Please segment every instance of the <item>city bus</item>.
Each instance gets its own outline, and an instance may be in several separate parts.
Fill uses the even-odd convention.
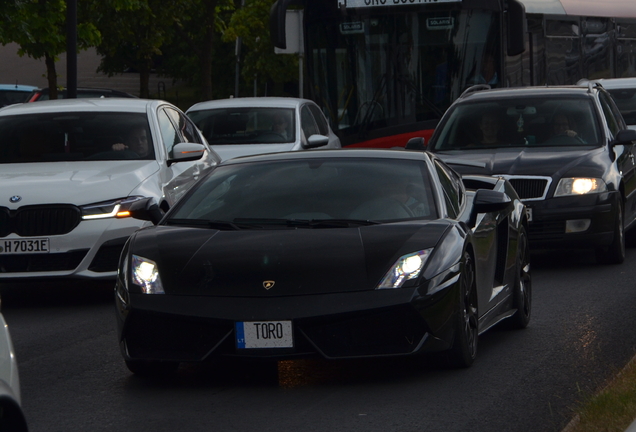
[[[470,86],[481,84],[497,87],[574,84],[581,78],[636,77],[636,0],[276,0],[270,11],[271,38],[277,48],[287,47],[285,20],[287,9],[302,9],[305,66],[303,93],[322,107],[344,146],[373,147],[403,147],[411,137],[430,137],[442,114],[456,98]]]

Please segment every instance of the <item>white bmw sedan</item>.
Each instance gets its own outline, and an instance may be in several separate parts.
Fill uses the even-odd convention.
[[[186,113],[200,129],[214,150],[225,160],[240,156],[321,148],[335,149],[341,147],[340,140],[331,129],[325,116],[317,104],[310,100],[299,98],[273,97],[255,97],[251,98],[235,98],[202,102],[194,105],[188,109]]]
[[[70,99],[9,106],[0,110],[0,280],[50,277],[114,279],[121,250],[128,237],[143,224],[129,216],[127,211],[136,201],[153,196],[163,212],[173,205],[192,185],[197,179],[215,166],[220,160],[193,123],[176,107],[166,102],[156,100],[107,98],[103,99]]]

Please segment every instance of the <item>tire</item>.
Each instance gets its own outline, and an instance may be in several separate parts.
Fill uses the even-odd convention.
[[[175,374],[179,366],[178,362],[143,361],[138,360],[126,360],[125,363],[130,372],[141,377],[159,377]]]
[[[614,229],[614,237],[612,242],[608,248],[596,248],[596,257],[598,262],[602,264],[621,264],[625,259],[626,252],[625,251],[625,236],[623,218],[623,208],[621,200],[618,201]]]
[[[509,321],[513,328],[520,329],[526,328],[530,320],[532,307],[532,285],[530,269],[530,251],[528,239],[525,227],[522,226],[519,232],[516,271],[516,277],[513,295],[513,307],[518,311],[511,317]]]
[[[456,315],[456,325],[453,345],[447,354],[450,366],[457,368],[466,368],[471,366],[476,358],[478,342],[478,310],[474,263],[472,257],[469,252],[464,252],[464,263],[462,273],[460,279],[460,287],[458,309]]]

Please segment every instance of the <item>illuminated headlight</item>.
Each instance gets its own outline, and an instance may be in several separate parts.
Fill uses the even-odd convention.
[[[132,277],[132,282],[142,288],[143,293],[148,294],[164,294],[164,292],[156,263],[153,261],[136,255],[132,255],[131,269]]]
[[[428,258],[432,250],[431,248],[426,250],[423,250],[400,257],[392,267],[386,274],[376,289],[389,289],[402,287],[406,281],[414,279],[418,277]]]
[[[594,193],[598,193],[607,191],[607,187],[605,183],[602,179],[592,178],[562,178],[558,184],[554,196],[563,196],[580,195]]]
[[[133,196],[131,197],[122,198],[86,205],[81,207],[82,215],[82,220],[113,218],[121,218],[130,217],[130,213],[129,210],[131,205],[135,202],[144,198],[140,196]]]

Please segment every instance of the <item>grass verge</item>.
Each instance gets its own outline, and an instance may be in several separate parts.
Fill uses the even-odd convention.
[[[636,418],[636,357],[600,392],[585,399],[575,411],[576,419],[568,425],[564,432],[624,432]]]

